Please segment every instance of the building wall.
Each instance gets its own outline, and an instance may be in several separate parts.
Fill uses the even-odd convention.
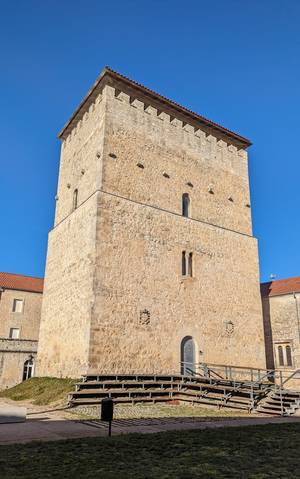
[[[105,90],[107,98],[103,174],[103,190],[110,192],[131,200],[176,213],[181,215],[181,199],[183,193],[189,193],[191,200],[191,217],[199,220],[251,235],[252,233],[248,178],[248,169],[247,152],[237,148],[199,130],[195,132],[194,128],[175,118],[170,122],[171,116],[163,112],[158,115],[158,110],[152,107],[145,108],[145,104],[138,100],[129,103],[129,96],[123,93],[116,98],[114,88],[107,86]],[[137,167],[138,162],[143,165],[144,169]],[[166,178],[162,173],[167,173],[171,178]],[[188,182],[192,183],[193,187],[189,186]]]
[[[42,299],[42,294],[33,292],[6,289],[1,293],[0,304],[0,389],[11,387],[22,381],[24,365],[24,362],[31,357],[36,358],[37,342],[39,335]],[[23,300],[23,312],[13,312],[13,305],[14,299],[19,299]],[[19,339],[9,339],[10,328],[15,328],[19,329]]]
[[[38,293],[6,289],[1,293],[0,304],[0,338],[9,338],[9,334],[10,328],[18,328],[20,331],[20,339],[25,339],[38,340],[41,312],[42,298],[42,294]],[[14,299],[19,299],[23,300],[23,313],[13,312],[13,305]]]
[[[105,101],[100,93],[95,101],[66,140],[62,143],[58,184],[56,200],[55,225],[56,226],[73,212],[73,194],[75,189],[78,189],[78,206],[85,201],[97,190],[101,187],[102,169],[102,156],[104,129],[104,119]]]
[[[288,370],[300,368],[300,293],[282,295],[262,298],[265,336],[266,350],[266,355],[267,367],[271,369],[275,367],[284,370]],[[284,345],[291,344],[293,363],[291,367],[287,366],[282,367],[279,365],[278,350],[279,345],[286,346]]]
[[[256,240],[250,236],[252,231],[247,168],[247,154],[199,130],[196,136],[194,131],[175,119],[171,123],[169,114],[161,113],[137,100],[129,102],[129,96],[123,93],[117,95],[113,87],[106,87],[106,111],[102,194],[99,198],[97,238],[97,258],[95,300],[91,329],[90,370],[133,372],[179,371],[180,343],[184,337],[190,335],[196,340],[199,361],[215,362],[265,367],[261,305],[260,301],[257,246]],[[193,252],[194,278],[182,278],[181,273],[181,251]],[[182,217],[182,195],[187,191],[191,199],[191,219]],[[234,334],[228,335],[226,325],[230,320],[234,325]],[[149,324],[142,324],[145,310],[150,316]],[[164,171],[170,178],[163,176]]]
[[[100,198],[97,243],[97,279],[95,283],[95,304],[92,318],[91,331],[90,372],[179,372],[180,350],[181,341],[186,336],[192,336],[196,340],[198,361],[259,367],[265,366],[256,241],[249,237],[203,224],[199,222],[102,194]],[[183,250],[193,252],[193,264],[194,276],[183,278],[181,274],[181,256]],[[231,321],[235,327],[232,334],[228,334],[227,325]]]
[[[90,333],[90,321],[94,298],[93,289],[95,264],[97,199],[98,191],[101,185],[102,169],[102,158],[104,127],[104,108],[105,102],[99,94],[94,103],[67,140],[62,145],[54,228],[49,234],[40,335],[39,340],[37,374],[41,376],[68,376],[78,377],[87,371]],[[78,206],[73,212],[73,191],[78,188]]]
[[[13,340],[0,338],[0,390],[13,386],[21,382],[23,377],[24,362],[31,358],[35,358],[37,349],[37,341],[31,340]]]
[[[49,236],[48,252],[38,358],[38,375],[77,376],[88,371],[114,372],[147,371],[165,372],[179,370],[181,338],[191,334],[196,340],[199,360],[265,367],[256,239],[251,237],[251,221],[246,152],[215,138],[143,102],[109,86],[105,86],[100,101],[89,107],[88,117],[84,116],[63,143],[57,201],[55,227]],[[183,279],[180,273],[182,249],[194,252],[194,277]],[[187,191],[191,198],[191,218],[181,217],[181,197]],[[72,192],[77,187],[79,192],[79,207],[72,212]],[[230,320],[235,327],[230,335],[225,327]]]
[[[97,196],[93,195],[55,228],[49,235],[47,261],[45,279],[38,352],[37,375],[42,376],[69,376],[78,377],[86,371],[88,366],[88,355],[90,331],[90,321],[94,298],[93,289],[95,259],[95,244]]]

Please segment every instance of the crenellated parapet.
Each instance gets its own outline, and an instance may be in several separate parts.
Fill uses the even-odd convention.
[[[188,135],[190,140],[193,137],[200,140],[199,144],[203,147],[208,147],[207,142],[213,147],[218,146],[217,150],[223,154],[228,152],[239,155],[251,144],[249,140],[205,118],[135,82],[107,68],[105,68],[98,79],[60,133],[59,136],[66,145],[72,140],[84,125],[89,116],[95,111],[97,103],[101,102],[103,97],[107,95],[114,96],[115,99],[131,106],[160,121],[166,122],[184,135]]]
[[[63,141],[63,148],[67,151],[78,151],[83,147],[82,136],[89,138],[90,125],[99,123],[104,114],[105,105],[98,106],[104,101],[113,100],[131,109],[136,109],[138,113],[144,115],[144,123],[149,122],[151,128],[168,131],[172,136],[176,136],[176,142],[183,150],[196,152],[204,159],[217,162],[220,168],[228,169],[241,176],[247,177],[247,157],[246,144],[242,144],[224,131],[221,135],[219,130],[200,121],[184,115],[184,113],[173,109],[167,104],[147,97],[140,92],[132,89],[128,92],[128,86],[119,82],[117,86],[109,84],[104,84],[97,86],[100,90],[88,96],[76,113],[62,131],[60,137]],[[141,125],[141,115],[139,121]]]

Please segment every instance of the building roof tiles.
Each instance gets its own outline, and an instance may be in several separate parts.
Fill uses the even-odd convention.
[[[4,272],[0,272],[0,287],[6,289],[10,289],[42,293],[43,289],[44,279],[42,278],[28,276],[11,273]]]
[[[263,283],[261,285],[261,295],[264,297],[269,297],[281,295],[288,294],[295,292],[300,292],[300,277],[294,277],[290,278],[279,280]]]

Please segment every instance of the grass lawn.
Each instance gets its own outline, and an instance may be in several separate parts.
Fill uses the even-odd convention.
[[[136,434],[107,438],[91,438],[53,442],[4,446],[0,446],[0,479],[16,478],[29,479],[63,478],[86,479],[94,478],[109,479],[139,479],[143,478],[168,479],[220,478],[255,479],[274,478],[279,479],[300,478],[300,430],[298,424],[274,424],[265,426],[255,426],[206,430],[198,430],[152,434]]]
[[[51,378],[36,378],[34,377],[13,387],[0,392],[0,398],[3,397],[9,398],[16,401],[30,400],[33,404],[40,405],[47,405],[54,402],[60,402],[62,401],[67,402],[67,393],[73,390],[76,380],[71,379]]]

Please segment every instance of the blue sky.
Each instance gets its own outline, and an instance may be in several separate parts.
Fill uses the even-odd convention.
[[[53,223],[59,156],[59,142],[56,135],[105,65],[109,66],[213,120],[251,139],[253,144],[249,151],[249,160],[254,234],[259,240],[261,279],[267,281],[272,272],[279,278],[300,275],[300,251],[298,237],[300,233],[299,205],[300,201],[300,165],[299,161],[300,117],[300,2],[296,0],[214,0],[210,1],[152,0],[128,0],[109,2],[90,0],[45,0],[9,1],[0,0],[0,60],[1,152],[0,195],[1,207],[0,270],[43,276],[46,256],[47,235]]]

